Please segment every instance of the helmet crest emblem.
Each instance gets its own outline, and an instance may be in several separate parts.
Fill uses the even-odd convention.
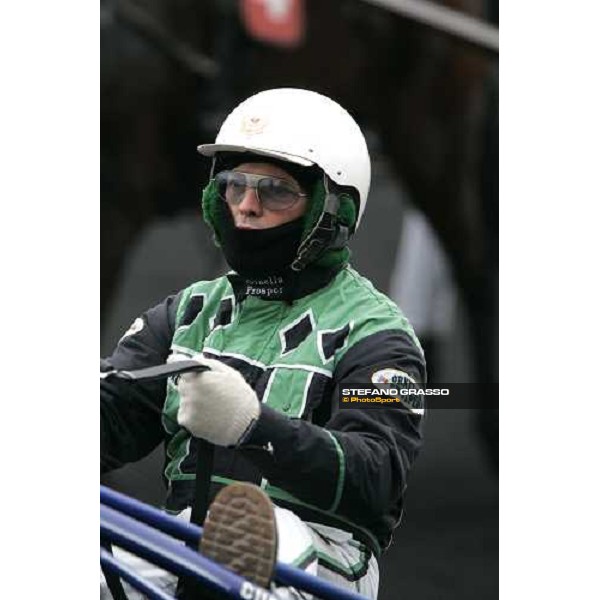
[[[246,116],[242,119],[241,128],[241,132],[244,134],[249,136],[258,134],[263,132],[267,125],[267,121],[264,117],[256,116]]]

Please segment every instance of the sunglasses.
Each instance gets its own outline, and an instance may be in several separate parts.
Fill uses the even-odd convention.
[[[227,204],[236,205],[241,203],[249,187],[256,190],[257,198],[263,207],[272,211],[282,211],[290,208],[302,197],[308,196],[295,189],[291,183],[273,176],[257,175],[234,171],[221,171],[215,177],[219,195]]]

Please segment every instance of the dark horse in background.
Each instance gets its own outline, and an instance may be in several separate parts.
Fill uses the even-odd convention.
[[[235,104],[255,91],[273,87],[306,87],[333,97],[351,112],[363,127],[376,132],[382,151],[416,203],[432,224],[449,256],[455,278],[467,308],[477,382],[497,382],[498,176],[497,137],[497,64],[495,56],[362,0],[323,0],[306,2],[304,41],[293,47],[278,47],[255,40],[244,30],[235,0],[107,0],[102,4],[101,164],[101,283],[103,312],[112,298],[127,249],[145,227],[156,219],[199,207],[199,182],[206,180],[206,167],[195,155],[195,145],[215,137],[218,124]],[[444,4],[468,14],[497,22],[497,3],[493,8],[483,0],[447,0]],[[484,410],[484,432],[494,453],[497,446],[497,414]]]

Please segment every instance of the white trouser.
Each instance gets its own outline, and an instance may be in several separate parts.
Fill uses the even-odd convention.
[[[278,535],[278,550],[277,561],[291,565],[331,582],[340,587],[354,591],[374,600],[377,596],[379,577],[378,563],[372,555],[368,561],[364,546],[355,540],[349,533],[319,524],[304,522],[292,512],[275,506],[275,513]],[[117,558],[146,579],[174,595],[177,584],[177,576],[155,566],[140,558],[116,547],[113,552]],[[291,588],[273,587],[272,592],[280,600],[311,599],[310,595]],[[130,600],[142,600],[144,596],[123,582],[126,593]],[[101,600],[110,600],[111,595],[101,574]],[[189,509],[178,516],[189,521]]]

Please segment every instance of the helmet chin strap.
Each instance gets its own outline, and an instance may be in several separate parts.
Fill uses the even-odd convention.
[[[350,228],[338,222],[338,214],[340,202],[335,186],[326,174],[323,174],[326,195],[322,212],[314,227],[299,246],[296,257],[291,265],[291,269],[296,272],[300,271],[323,255],[327,250],[343,248],[347,243],[350,236]]]

